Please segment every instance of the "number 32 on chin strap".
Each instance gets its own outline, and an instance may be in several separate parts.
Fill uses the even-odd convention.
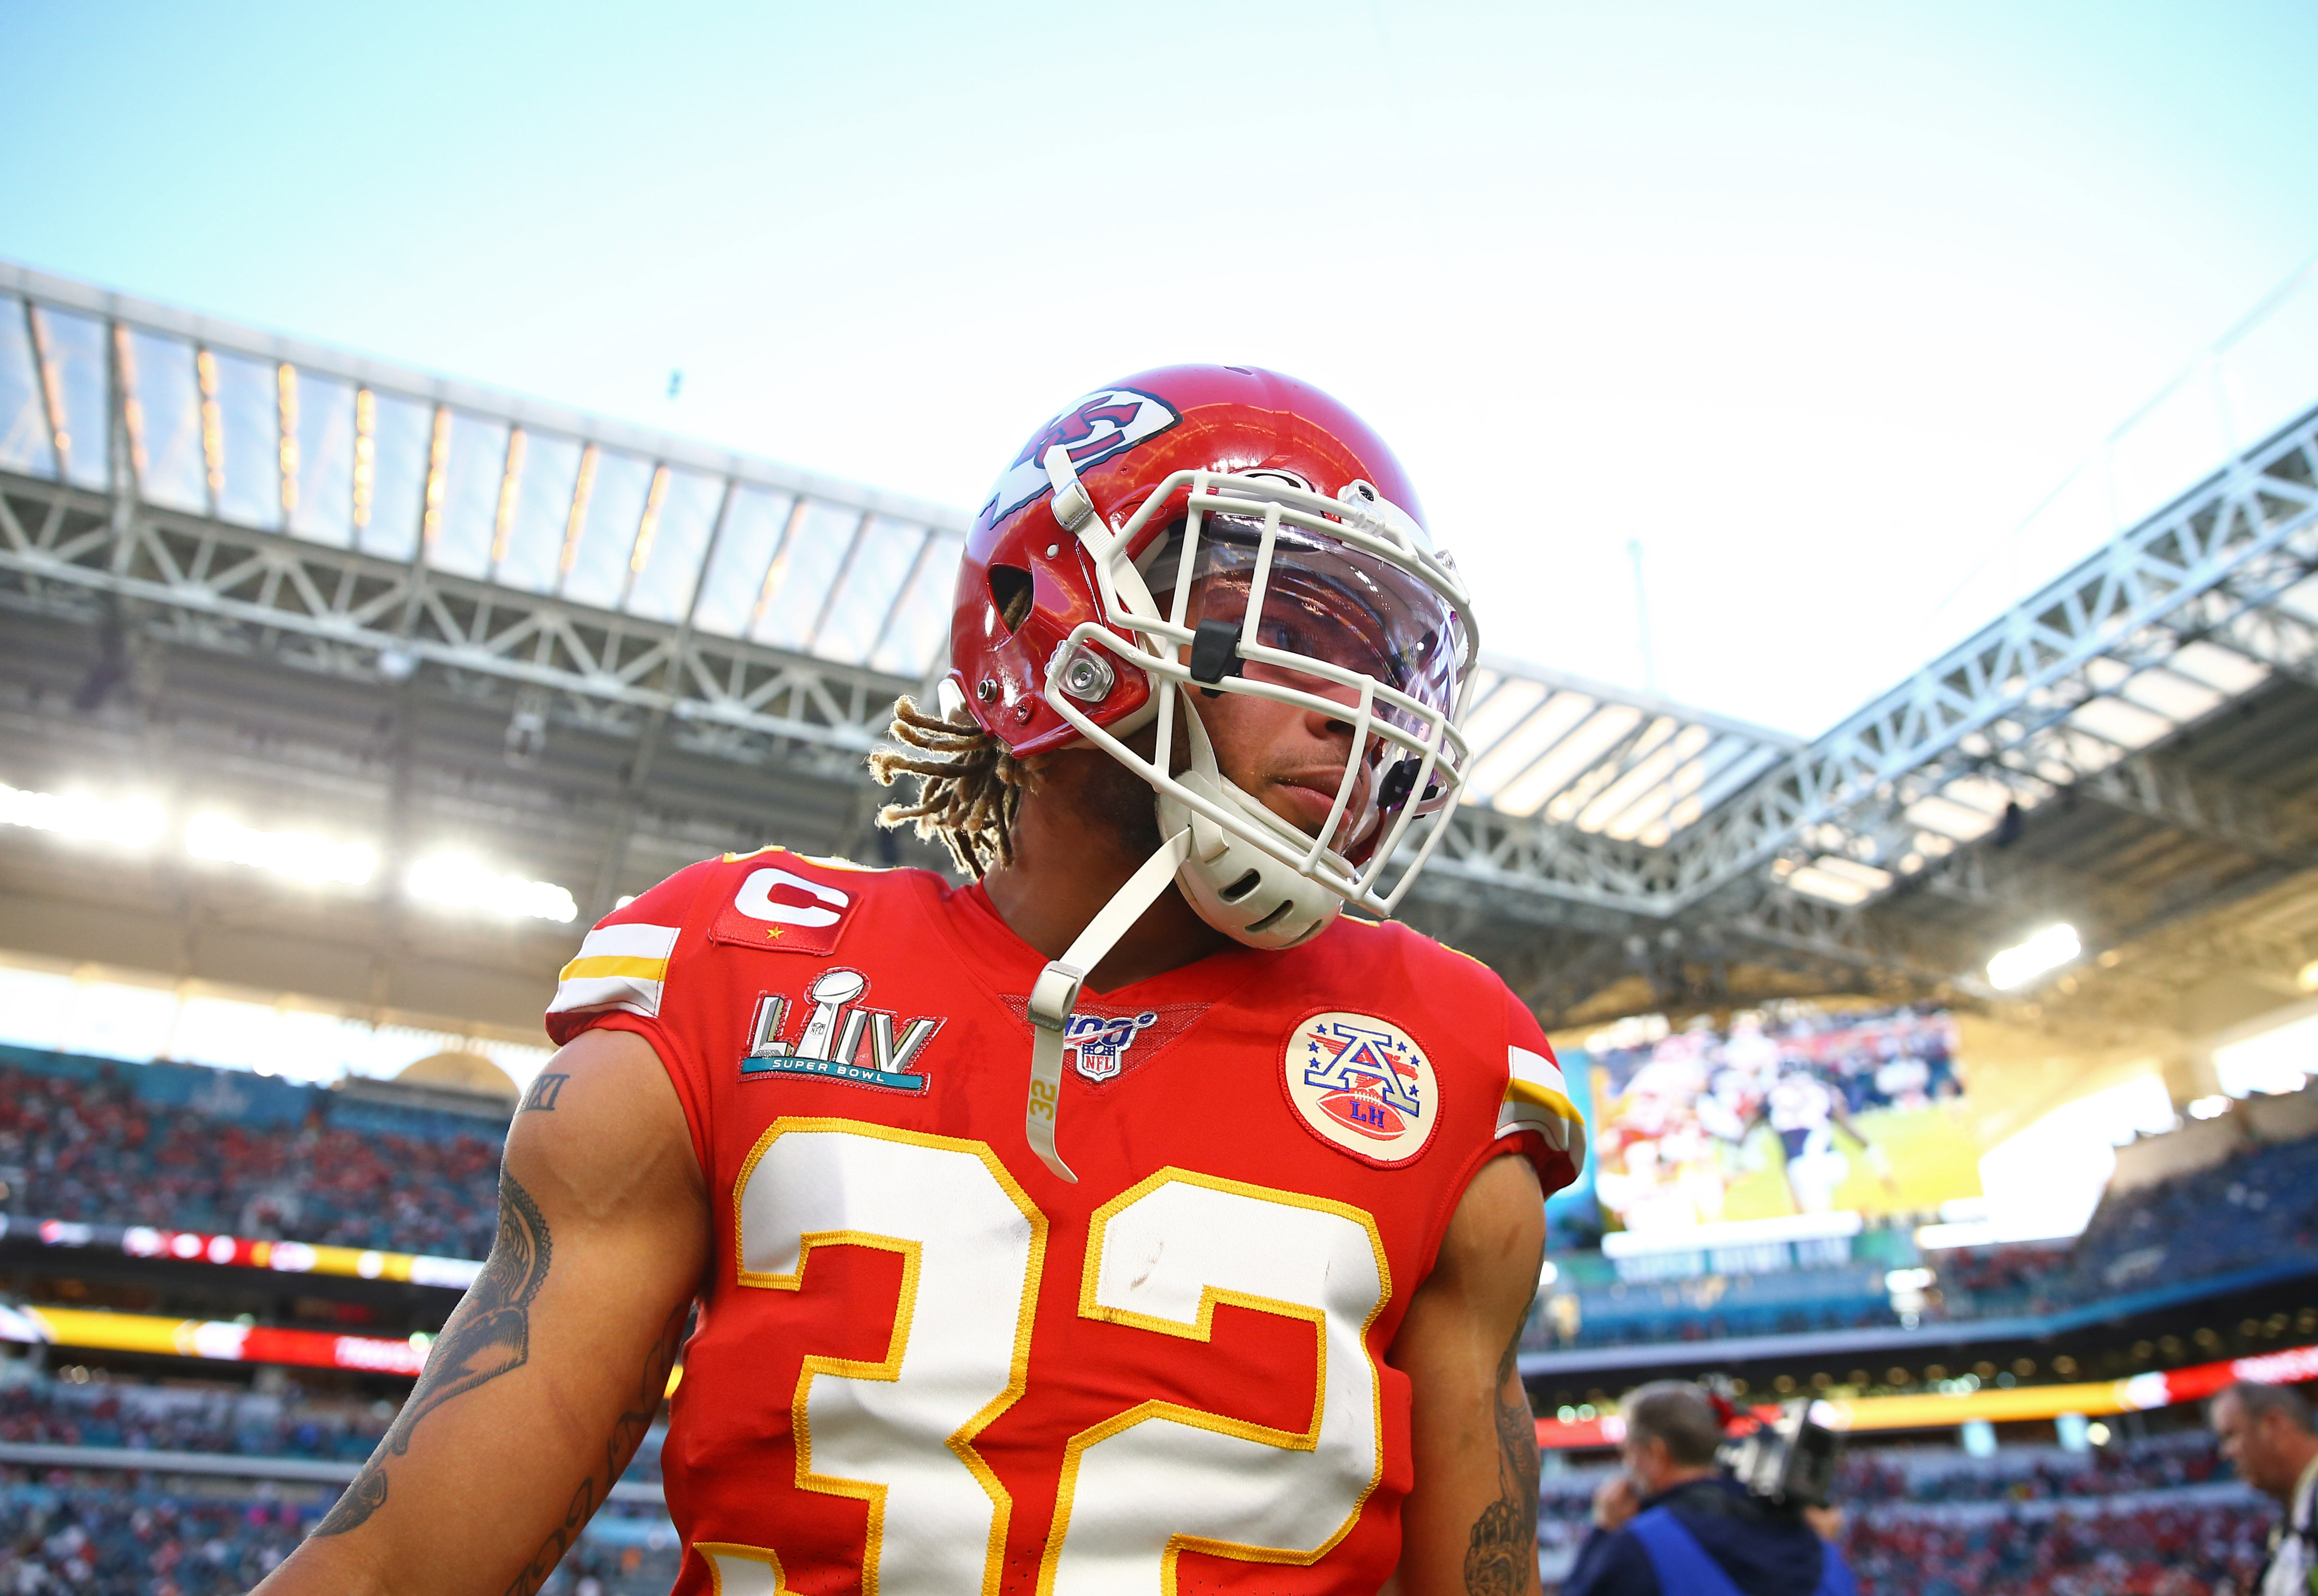
[[[741,1285],[797,1291],[814,1246],[864,1245],[899,1254],[904,1270],[885,1357],[877,1362],[807,1356],[792,1405],[799,1487],[867,1502],[862,1596],[997,1596],[1012,1502],[975,1448],[973,1439],[1022,1394],[1048,1224],[987,1144],[840,1120],[782,1119],[768,1130],[742,1170],[737,1197]],[[1039,1596],[1161,1596],[1173,1591],[1176,1555],[1184,1548],[1248,1561],[1310,1565],[1346,1534],[1382,1470],[1379,1377],[1364,1337],[1390,1293],[1384,1250],[1372,1218],[1346,1205],[1169,1168],[1114,1197],[1094,1213],[1080,1291],[1080,1315],[1204,1343],[1222,1303],[1311,1322],[1318,1363],[1311,1421],[1300,1431],[1275,1429],[1179,1404],[1146,1401],[1070,1439],[1038,1583]],[[783,1587],[777,1556],[765,1548],[697,1542],[723,1596],[772,1596]]]

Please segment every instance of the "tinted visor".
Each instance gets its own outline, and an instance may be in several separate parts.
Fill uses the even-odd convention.
[[[1376,693],[1371,714],[1421,744],[1433,743],[1453,712],[1464,669],[1465,626],[1435,588],[1391,562],[1305,528],[1282,525],[1276,534],[1253,636],[1244,626],[1258,573],[1264,524],[1253,518],[1210,515],[1201,520],[1184,621],[1196,631],[1223,623],[1244,650],[1226,669],[1248,682],[1286,687],[1357,709],[1363,677],[1412,703]],[[1417,791],[1423,755],[1370,727],[1352,761],[1352,791],[1327,844],[1357,868],[1370,860],[1393,814],[1412,805],[1422,812],[1445,795],[1439,770]],[[1184,542],[1179,529],[1146,574],[1162,607],[1170,607]]]
[[[1278,529],[1253,643],[1365,676],[1418,702],[1422,713],[1379,698],[1378,715],[1423,739],[1434,721],[1451,715],[1463,672],[1466,632],[1460,619],[1433,587],[1392,563],[1304,528],[1283,525]],[[1263,527],[1258,519],[1212,514],[1203,517],[1192,575],[1192,612],[1186,620],[1219,619],[1242,624],[1254,585]],[[1163,609],[1169,607],[1183,542],[1180,528],[1169,535],[1146,576]],[[1358,694],[1322,674],[1298,673],[1292,686],[1351,703]],[[1253,679],[1277,679],[1289,666],[1250,659],[1242,667]]]

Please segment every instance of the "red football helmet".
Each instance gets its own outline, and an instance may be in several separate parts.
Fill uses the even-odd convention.
[[[1433,550],[1410,484],[1385,443],[1334,399],[1291,378],[1244,367],[1179,366],[1137,374],[1081,399],[1033,436],[1009,464],[978,516],[964,551],[954,614],[949,686],[976,722],[1020,757],[1084,744],[1105,749],[1157,790],[1163,835],[1190,833],[1180,884],[1206,919],[1251,946],[1285,946],[1318,933],[1345,901],[1388,915],[1433,842],[1428,834],[1385,886],[1414,819],[1453,801],[1466,752],[1455,727],[1478,641],[1453,563]],[[1352,727],[1354,752],[1321,836],[1304,836],[1220,776],[1199,722],[1198,699],[1241,692],[1325,711]],[[1156,749],[1147,758],[1121,740],[1156,721]],[[1171,770],[1178,717],[1190,757]]]

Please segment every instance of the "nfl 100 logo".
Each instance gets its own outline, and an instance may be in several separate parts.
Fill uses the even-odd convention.
[[[1388,1167],[1408,1162],[1425,1150],[1437,1120],[1437,1080],[1428,1056],[1408,1033],[1383,1018],[1345,1012],[1325,1012],[1307,1018],[1290,1033],[1282,1058],[1282,1089],[1306,1126],[1325,1143],[1368,1162]]]
[[[1071,1014],[1065,1035],[1064,1048],[1074,1053],[1075,1071],[1090,1081],[1101,1082],[1117,1077],[1124,1068],[1125,1055],[1144,1031],[1157,1023],[1160,1016],[1154,1010],[1131,1016],[1110,1017],[1081,1013]]]

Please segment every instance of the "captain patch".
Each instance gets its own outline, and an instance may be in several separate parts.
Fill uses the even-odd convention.
[[[833,953],[853,904],[852,894],[775,865],[750,871],[712,926],[711,938],[727,944],[824,956]]]

